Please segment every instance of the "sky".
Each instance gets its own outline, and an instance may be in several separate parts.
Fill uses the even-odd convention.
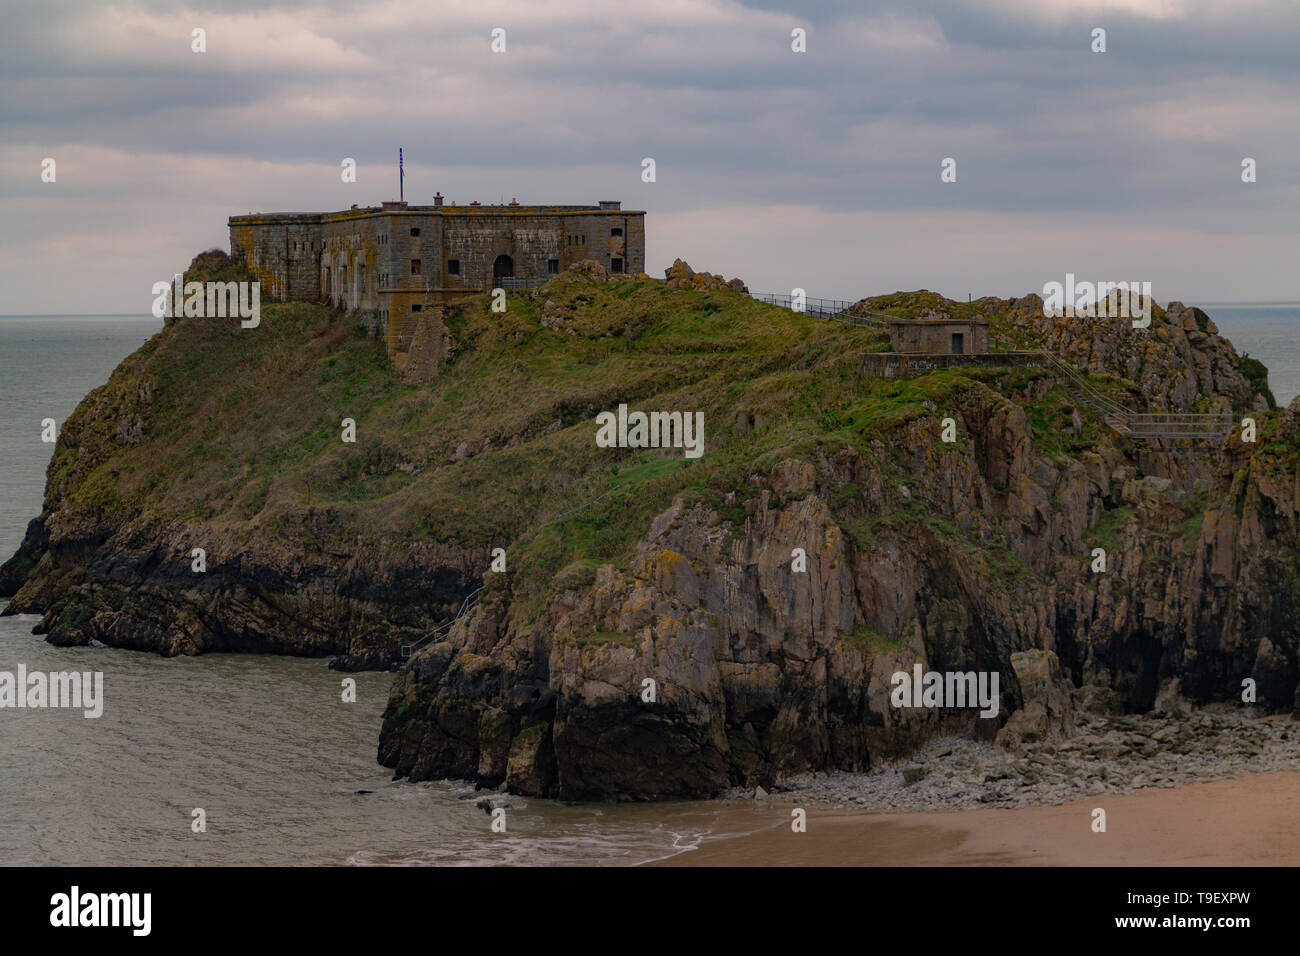
[[[697,269],[743,278],[751,290],[844,299],[926,287],[953,298],[1024,295],[1072,273],[1089,281],[1150,281],[1157,302],[1300,301],[1300,4],[1293,0],[589,0],[398,2],[0,2],[0,314],[148,313],[152,289],[209,247],[230,248],[226,217],[253,211],[332,210],[397,198],[397,152],[405,149],[406,199],[570,204],[614,200],[646,212],[647,272],[659,276],[679,256]],[[357,182],[342,182],[343,159],[357,161]],[[955,183],[941,180],[943,160],[955,160]],[[205,30],[206,52],[193,51],[193,30]],[[1255,160],[1255,182],[1242,182],[1246,158]],[[55,160],[55,182],[42,181],[45,159]],[[642,181],[645,158],[654,159],[655,181]],[[497,28],[504,30],[505,52],[491,50]],[[1105,52],[1093,52],[1098,28],[1105,30]]]

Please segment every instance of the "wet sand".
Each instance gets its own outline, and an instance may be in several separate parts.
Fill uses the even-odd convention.
[[[688,866],[1106,865],[1139,866],[1217,865],[1300,865],[1300,773],[1285,771],[1164,789],[1144,789],[1128,795],[1100,795],[1058,806],[898,814],[810,809],[805,833],[791,832],[790,806],[774,799],[771,806],[735,806],[724,811],[727,823],[739,830],[747,821],[765,828],[744,836],[707,841],[699,848],[653,864]],[[1106,811],[1106,833],[1092,832],[1092,810],[1099,807]]]

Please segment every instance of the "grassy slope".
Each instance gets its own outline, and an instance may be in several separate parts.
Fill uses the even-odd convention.
[[[1064,436],[1069,402],[1058,386],[1031,404],[1021,391],[1046,372],[1036,369],[949,371],[904,381],[858,379],[857,355],[883,348],[883,335],[757,303],[733,292],[671,290],[657,282],[630,278],[601,284],[564,274],[536,300],[512,294],[505,315],[490,313],[486,296],[460,307],[449,320],[457,349],[452,361],[432,385],[406,385],[389,368],[381,344],[318,305],[264,306],[261,327],[243,331],[233,320],[181,320],[152,339],[76,412],[65,430],[81,448],[59,446],[49,476],[77,510],[213,524],[248,542],[297,528],[306,509],[329,510],[343,542],[448,541],[467,547],[507,547],[519,612],[536,613],[557,574],[578,575],[595,563],[621,560],[677,493],[709,503],[727,520],[743,520],[741,508],[724,504],[724,495],[784,458],[887,439],[912,418],[950,407],[968,390],[992,390],[1025,403],[1039,452],[1061,457],[1091,445],[1102,426],[1091,420],[1082,440]],[[679,451],[596,448],[595,414],[623,402],[642,410],[704,411],[705,455],[688,461]],[[958,534],[917,501],[914,515],[863,516],[846,500],[838,512],[849,534],[866,539],[890,521],[926,520],[940,534]],[[539,325],[540,304],[548,298],[558,305],[576,336]],[[141,444],[122,445],[114,423],[138,415],[145,426]],[[356,419],[357,443],[340,442],[340,422]],[[755,426],[744,436],[734,426],[741,415]],[[462,442],[470,456],[451,461]],[[901,315],[918,304],[896,304]]]

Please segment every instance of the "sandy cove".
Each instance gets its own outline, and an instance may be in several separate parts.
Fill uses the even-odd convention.
[[[807,832],[794,834],[788,821],[790,805],[774,799],[771,806],[737,804],[722,811],[726,830],[740,830],[757,825],[763,828],[743,836],[707,841],[699,848],[653,864],[673,866],[958,866],[962,865],[1289,866],[1300,864],[1300,772],[1281,771],[1163,789],[1153,787],[1125,795],[1101,794],[1056,806],[906,813],[860,812],[808,809]],[[1107,812],[1107,832],[1092,833],[1092,810],[1099,806]]]

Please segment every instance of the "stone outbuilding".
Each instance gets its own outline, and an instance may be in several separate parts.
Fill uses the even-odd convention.
[[[971,318],[966,320],[957,320],[950,317],[916,319],[898,319],[891,321],[889,326],[891,345],[893,352],[956,355],[989,353],[989,324],[987,320]]]

